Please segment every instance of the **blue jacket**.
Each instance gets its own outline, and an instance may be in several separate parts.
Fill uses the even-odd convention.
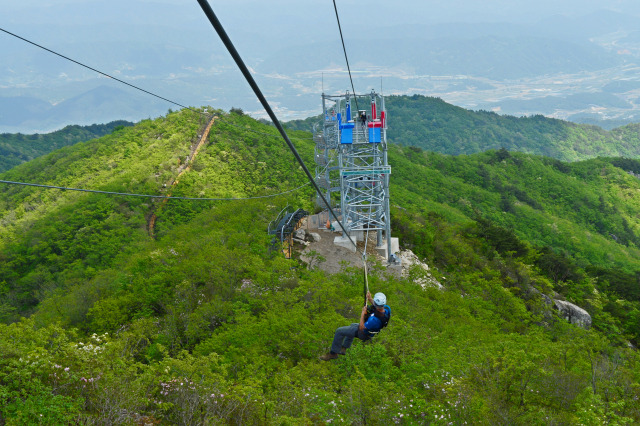
[[[383,327],[383,322],[378,318],[377,318],[373,312],[371,312],[363,325],[370,336],[380,331]],[[390,318],[390,308],[388,305],[384,305],[385,313],[385,318],[387,322]]]

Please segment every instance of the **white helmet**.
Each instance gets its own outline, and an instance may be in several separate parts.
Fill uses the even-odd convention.
[[[385,305],[386,303],[386,296],[382,293],[376,293],[373,298],[373,301],[376,306],[380,307]]]

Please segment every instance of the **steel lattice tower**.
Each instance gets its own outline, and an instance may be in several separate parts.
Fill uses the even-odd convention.
[[[334,97],[323,95],[323,104],[324,118],[322,122],[314,126],[315,157],[316,167],[315,179],[317,184],[324,192],[325,199],[335,208],[336,198],[332,198],[332,193],[339,193],[340,189],[339,175],[338,170],[338,151],[340,143],[340,137],[337,117],[340,102]],[[319,195],[316,200],[316,204],[322,208],[327,209]]]
[[[371,108],[369,112],[361,110],[352,116],[351,107],[354,97],[348,93],[335,96],[323,95],[324,120],[321,124],[322,135],[317,127],[314,138],[316,142],[316,178],[321,187],[327,190],[327,199],[335,192],[340,191],[340,208],[342,215],[342,223],[351,238],[362,241],[368,232],[375,231],[377,238],[377,247],[382,248],[386,245],[387,259],[393,254],[391,249],[389,196],[389,176],[391,172],[387,157],[386,124],[386,112],[383,97],[372,90],[370,96]],[[366,97],[357,97],[362,102]]]

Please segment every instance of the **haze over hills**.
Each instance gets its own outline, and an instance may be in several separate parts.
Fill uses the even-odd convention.
[[[287,204],[312,209],[314,196],[310,186],[268,199],[235,201],[163,200],[0,185],[0,399],[0,421],[11,424],[128,423],[226,423],[269,424],[344,421],[351,424],[425,423],[429,419],[472,424],[571,424],[615,421],[621,424],[640,422],[640,356],[631,346],[640,344],[640,293],[637,286],[640,267],[640,161],[602,158],[573,163],[500,149],[457,157],[422,151],[420,147],[390,145],[392,232],[431,269],[412,268],[404,279],[385,274],[385,266],[371,258],[369,287],[386,294],[393,313],[389,326],[365,346],[358,342],[337,359],[325,364],[316,357],[329,349],[333,328],[353,322],[362,310],[363,273],[355,264],[332,276],[272,250],[267,226]],[[102,138],[62,148],[0,174],[0,179],[132,193],[200,197],[241,197],[276,194],[301,186],[306,180],[274,128],[242,114],[220,112],[197,155],[194,148],[207,124],[202,115],[185,110],[116,130]],[[568,321],[555,307],[573,302],[591,318],[590,330]],[[289,132],[306,163],[311,164],[315,150],[309,132]],[[323,239],[339,235],[317,229]],[[444,284],[442,289],[428,286],[435,281]]]
[[[141,111],[151,111],[155,117],[162,112],[166,112],[166,103],[138,94],[131,94],[117,87],[99,86],[95,88],[54,105],[35,98],[18,97],[8,98],[0,98],[0,117],[4,118],[4,125],[5,133],[17,132],[25,128],[33,129],[33,133],[40,132],[45,132],[50,129],[59,127],[62,123],[71,122],[75,125],[90,125],[94,123],[122,120],[139,121]]]
[[[487,109],[515,115],[542,114],[558,118],[598,123],[604,120],[615,120],[615,124],[636,120],[638,91],[634,87],[611,94],[606,87],[613,83],[639,83],[638,7],[633,2],[536,2],[535,8],[522,2],[488,2],[481,7],[469,1],[460,1],[456,8],[439,3],[408,2],[402,9],[381,2],[362,9],[348,2],[340,8],[346,23],[345,40],[355,75],[356,91],[365,92],[381,85],[386,94],[420,94],[440,97],[448,102],[470,109]],[[187,105],[214,104],[226,110],[234,106],[260,116],[262,110],[195,4],[187,7],[176,1],[135,3],[111,2],[108,7],[68,0],[50,0],[34,9],[31,2],[9,7],[9,29],[102,70]],[[320,91],[341,92],[349,85],[332,8],[281,1],[269,7],[249,1],[218,5],[220,17],[282,119],[302,118],[318,113]],[[123,90],[129,95],[106,102],[98,109],[110,117],[95,121],[106,122],[121,110],[132,111],[132,116],[116,117],[130,120],[157,116],[173,106],[156,104],[153,99],[141,105],[135,92],[98,77],[88,71],[3,34],[0,43],[7,54],[0,68],[0,98],[18,103],[17,98],[34,98],[54,105],[105,85]],[[20,116],[0,117],[0,132],[51,131],[73,122],[74,113],[43,117],[40,127],[25,109]],[[256,13],[244,13],[243,3]],[[10,126],[18,121],[22,127]]]

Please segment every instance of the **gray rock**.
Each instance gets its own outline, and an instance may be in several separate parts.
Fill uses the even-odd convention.
[[[529,286],[528,289],[533,293],[539,295],[542,299],[546,306],[552,306],[554,303],[552,299],[548,296],[537,289],[535,287]]]
[[[560,300],[554,299],[554,302],[556,307],[564,318],[571,323],[579,326],[586,329],[589,329],[592,323],[591,317],[587,311],[569,302],[564,301]]]
[[[399,260],[400,260],[399,265],[402,272],[402,276],[412,279],[414,283],[420,285],[423,289],[427,287],[434,287],[442,290],[444,286],[436,279],[432,275],[428,265],[420,260],[411,250],[404,250],[397,253],[396,254]],[[393,269],[390,265],[388,268]]]
[[[305,230],[301,228],[293,232],[293,238],[296,238],[301,240],[305,240],[306,235]]]
[[[314,242],[318,242],[322,239],[321,238],[320,234],[311,232],[313,233],[309,233],[309,241]]]
[[[292,239],[294,244],[295,243],[302,245],[307,245],[308,243],[303,239],[295,238],[295,237]]]
[[[539,292],[544,302],[547,306],[552,306],[554,303],[552,299],[548,296],[544,294]]]

